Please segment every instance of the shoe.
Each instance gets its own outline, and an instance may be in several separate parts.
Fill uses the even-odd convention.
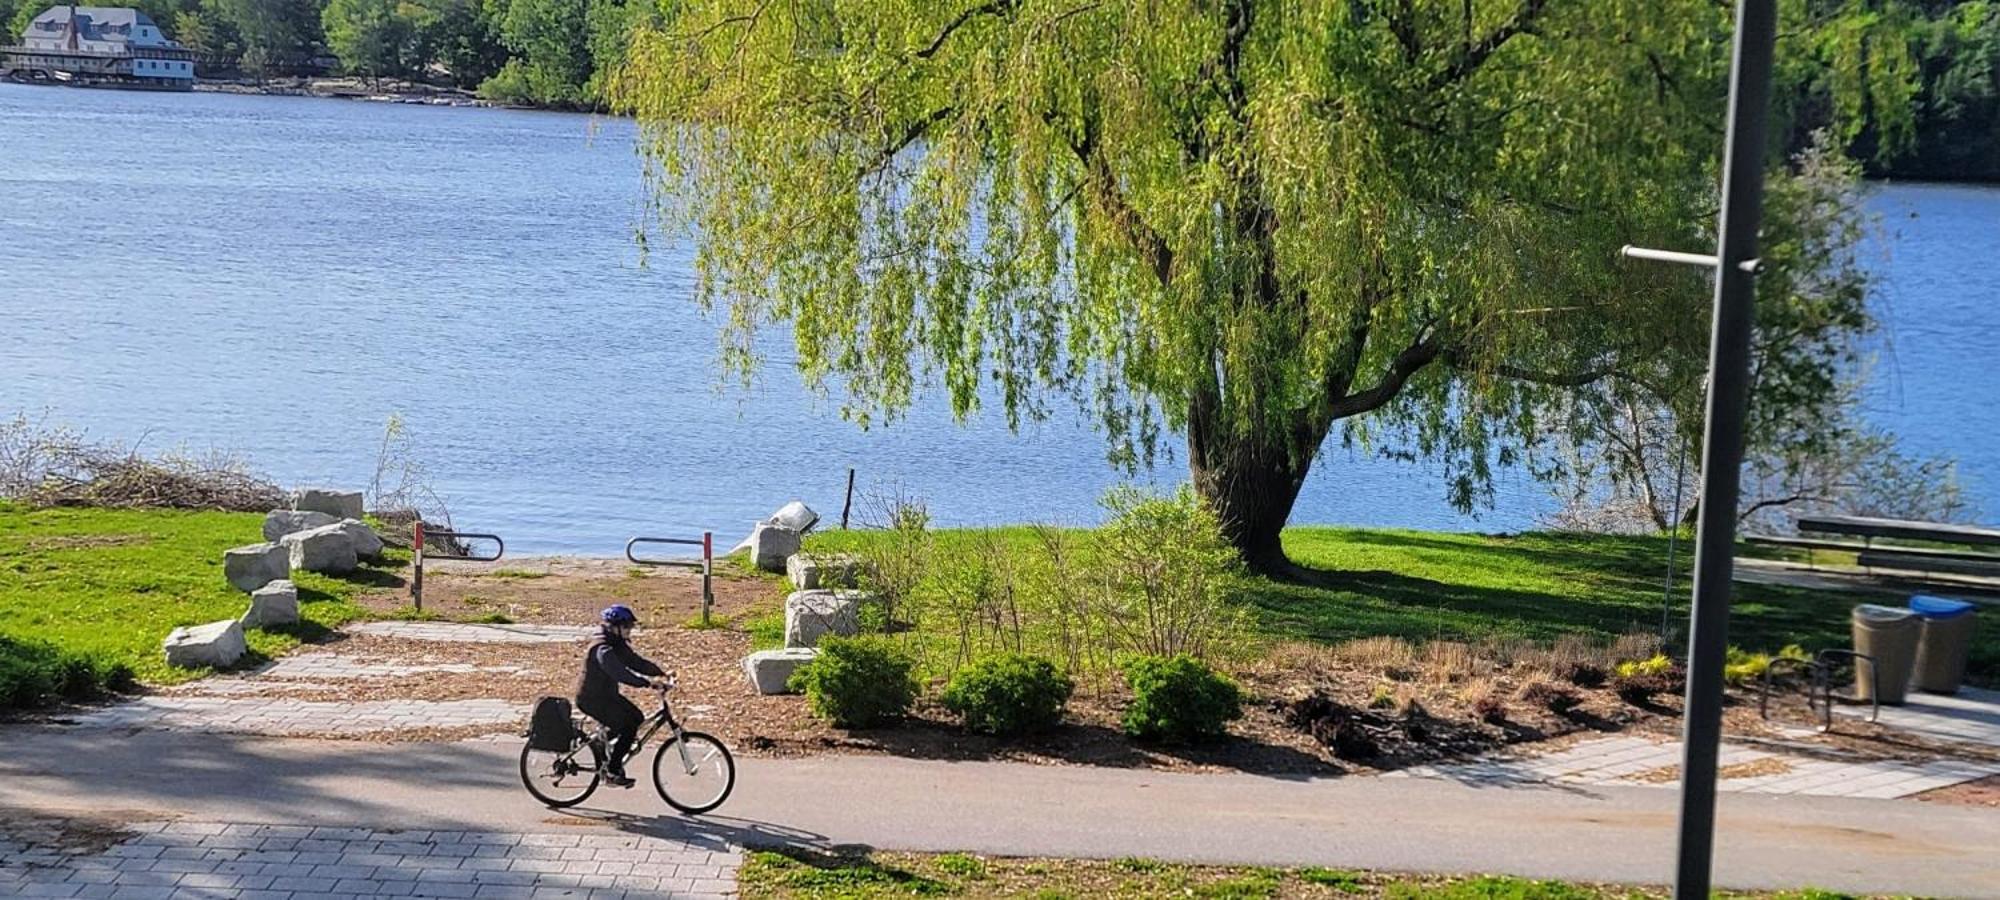
[[[609,785],[622,788],[631,788],[635,783],[633,779],[621,773],[616,773],[606,772],[603,777],[604,782]]]

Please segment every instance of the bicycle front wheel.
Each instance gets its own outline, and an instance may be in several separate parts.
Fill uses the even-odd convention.
[[[721,805],[732,791],[736,774],[733,757],[718,738],[702,732],[686,732],[676,737],[668,737],[656,752],[653,763],[654,782],[662,799],[673,808],[687,814],[705,813]]]
[[[586,742],[564,753],[537,749],[531,744],[524,746],[520,758],[520,773],[526,789],[540,801],[552,808],[568,808],[584,801],[598,786],[604,766],[603,750],[594,742]]]

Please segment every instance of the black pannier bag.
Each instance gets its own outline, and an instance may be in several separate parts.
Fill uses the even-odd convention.
[[[533,708],[528,734],[529,745],[534,749],[556,752],[566,752],[571,748],[576,735],[571,703],[568,699],[554,696],[546,696],[539,699]]]

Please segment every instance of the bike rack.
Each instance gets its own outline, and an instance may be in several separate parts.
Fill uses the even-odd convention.
[[[712,532],[703,532],[700,539],[653,537],[635,537],[628,541],[625,548],[625,556],[630,563],[642,566],[659,566],[696,569],[702,573],[702,597],[701,622],[704,627],[710,624],[710,613],[713,601],[712,586]],[[700,559],[674,559],[646,558],[636,555],[635,548],[641,544],[683,546],[697,546],[701,548]]]
[[[461,554],[450,550],[446,552],[429,554],[433,559],[490,562],[499,560],[504,554],[505,542],[495,534],[426,529],[423,522],[419,520],[413,526],[413,575],[411,585],[411,594],[416,610],[422,611],[423,564],[426,558],[426,535],[441,540],[440,547],[451,548],[460,539],[479,541],[491,541],[496,545],[492,555]]]
[[[1768,704],[1775,673],[1781,665],[1804,669],[1808,675],[1807,700],[1809,711],[1820,713],[1821,723],[1817,731],[1829,734],[1833,729],[1833,707],[1837,701],[1858,702],[1858,698],[1836,695],[1832,685],[1836,659],[1852,660],[1856,666],[1866,662],[1869,671],[1871,711],[1867,721],[1871,723],[1878,721],[1880,708],[1880,676],[1875,666],[1873,657],[1847,649],[1829,648],[1820,651],[1811,660],[1780,658],[1771,660],[1762,675],[1759,696],[1759,718],[1769,719]]]

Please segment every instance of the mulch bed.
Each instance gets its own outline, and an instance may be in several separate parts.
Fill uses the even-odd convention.
[[[640,569],[615,560],[531,559],[497,564],[448,563],[426,568],[426,613],[445,619],[472,620],[497,614],[519,622],[584,625],[611,601],[634,606],[645,626],[634,638],[639,651],[682,676],[675,709],[695,727],[717,733],[745,754],[783,757],[845,752],[950,760],[999,760],[1195,771],[1228,770],[1289,775],[1384,770],[1488,754],[1504,748],[1554,750],[1592,733],[1626,731],[1678,737],[1680,696],[1670,689],[1649,697],[1622,697],[1600,669],[1527,656],[1508,663],[1459,644],[1412,653],[1384,645],[1382,657],[1306,645],[1283,645],[1233,671],[1250,699],[1226,739],[1194,747],[1137,744],[1119,730],[1129,694],[1118,679],[1084,680],[1061,727],[1040,735],[1005,740],[965,732],[954,716],[927,698],[901,724],[849,733],[810,717],[801,697],[757,695],[747,684],[740,663],[752,646],[741,621],[774,608],[785,589],[768,579],[734,573],[714,579],[716,628],[689,628],[700,609],[700,576],[680,569]],[[468,673],[428,672],[385,678],[297,681],[258,676],[231,689],[310,701],[504,699],[526,710],[537,696],[569,694],[582,656],[579,644],[458,644],[336,633],[321,644],[300,650],[387,664],[470,664],[483,670]],[[1770,722],[1758,717],[1754,695],[1736,694],[1724,717],[1730,739],[1846,759],[1966,756],[1963,748],[1939,748],[1861,721],[1842,720],[1835,734],[1800,736],[1813,722],[1800,703],[1777,703]],[[392,740],[448,740],[490,735],[497,729],[487,726],[328,737]],[[362,604],[386,613],[408,608],[406,592],[363,597]],[[199,681],[175,692],[205,693]]]

